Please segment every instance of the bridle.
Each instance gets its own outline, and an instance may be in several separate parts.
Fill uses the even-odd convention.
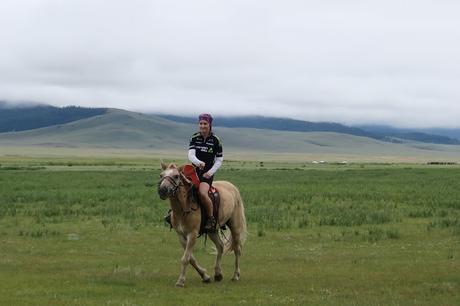
[[[172,190],[172,194],[174,197],[177,191],[180,186],[181,184],[182,186],[182,182],[180,179],[178,184],[171,176],[167,175],[161,178],[158,183],[158,189],[164,180],[167,180],[173,186]]]
[[[164,180],[167,180],[173,187],[171,191],[172,196],[175,197],[178,189],[181,186],[185,186],[184,182],[180,178],[179,183],[176,183],[175,179],[168,175],[162,177],[161,178],[158,183],[158,189]],[[188,188],[187,193],[189,197],[189,203],[196,201],[193,190],[194,189],[194,185],[190,183],[190,188]],[[184,214],[185,215],[191,212],[191,211],[195,211],[198,209],[191,207],[187,208],[189,209],[185,209]],[[189,181],[182,173],[179,174],[186,180]]]

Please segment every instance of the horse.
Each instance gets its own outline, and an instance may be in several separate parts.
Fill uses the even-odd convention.
[[[199,205],[193,195],[193,184],[182,172],[184,166],[178,167],[174,164],[167,165],[162,162],[160,178],[158,184],[158,193],[161,199],[165,200],[169,198],[171,209],[171,223],[173,228],[177,234],[184,251],[181,261],[180,275],[175,285],[178,287],[185,287],[185,277],[186,269],[189,263],[193,266],[200,276],[203,282],[207,283],[211,282],[211,278],[207,273],[206,269],[200,266],[193,255],[193,249],[199,235],[201,223],[201,214]],[[225,225],[229,227],[230,233],[224,244],[218,232],[207,234],[216,246],[217,254],[215,262],[215,268],[214,281],[220,281],[223,279],[221,264],[223,254],[229,252],[233,251],[235,256],[235,267],[232,281],[238,281],[240,278],[240,259],[242,252],[242,248],[247,236],[247,229],[244,206],[239,190],[234,185],[227,181],[217,181],[212,184],[219,191],[220,201],[218,227]]]

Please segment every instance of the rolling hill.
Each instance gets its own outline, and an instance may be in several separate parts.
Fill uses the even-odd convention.
[[[255,116],[240,116],[238,117],[216,117],[219,126],[230,127],[239,127],[265,129],[284,131],[313,132],[332,132],[366,137],[389,142],[402,143],[408,141],[415,141],[429,143],[445,144],[460,145],[460,139],[446,135],[433,133],[437,130],[420,130],[400,129],[391,127],[367,126],[347,126],[342,124],[330,122],[313,122],[298,120],[287,118],[282,118]],[[160,117],[177,122],[188,123],[195,123],[197,118],[172,115],[159,115]],[[451,131],[451,135],[455,135],[455,131]]]
[[[37,146],[46,147],[128,149],[159,150],[167,150],[186,151],[189,137],[196,129],[196,125],[175,122],[156,116],[137,113],[114,109],[109,109],[102,114],[64,124],[46,127],[27,131],[0,133],[0,146]],[[220,127],[215,130],[223,141],[225,152],[236,153],[246,152],[279,154],[284,153],[319,155],[335,155],[337,159],[344,159],[350,156],[375,157],[385,157],[398,156],[403,158],[442,159],[453,159],[457,160],[460,155],[460,146],[455,146],[428,144],[413,142],[401,144],[384,142],[372,138],[329,132],[295,132],[248,128],[232,128]]]
[[[102,114],[106,112],[107,108],[89,108],[76,106],[58,107],[40,104],[16,106],[13,107],[5,102],[0,101],[0,133],[4,132],[28,130],[55,125],[62,124]]]
[[[404,140],[414,140],[422,142],[432,143],[447,144],[460,144],[460,129],[456,129],[424,128],[415,129],[403,128],[398,128],[390,126],[380,125],[361,125],[356,127],[359,128],[375,135],[388,137],[389,138],[396,138]]]
[[[235,128],[253,128],[280,131],[303,132],[331,132],[371,138],[388,142],[400,143],[414,141],[428,143],[460,145],[458,130],[452,129],[402,129],[386,126],[369,125],[365,126],[347,126],[342,124],[330,122],[313,122],[284,118],[256,116],[248,116],[228,117],[216,116],[217,126]],[[43,104],[27,104],[13,105],[0,101],[0,133],[29,130],[63,124],[104,114],[109,110],[106,108],[90,108],[75,106],[59,107]],[[181,123],[195,124],[197,118],[172,115],[155,115],[168,120]]]

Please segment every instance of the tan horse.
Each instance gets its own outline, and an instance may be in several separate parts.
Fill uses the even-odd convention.
[[[203,282],[210,282],[211,280],[205,269],[198,264],[192,253],[199,234],[201,222],[201,213],[197,203],[191,193],[192,183],[186,178],[182,172],[182,167],[177,168],[175,164],[166,165],[161,163],[162,171],[158,185],[158,192],[162,200],[169,198],[172,211],[171,220],[172,225],[179,237],[179,240],[185,251],[181,259],[181,268],[179,277],[175,285],[182,288],[185,284],[185,275],[186,269],[189,263],[193,266],[200,276]],[[226,181],[217,181],[212,184],[218,189],[220,196],[219,222],[220,226],[225,224],[230,228],[231,234],[228,238],[228,242],[224,243],[217,232],[208,235],[215,245],[217,250],[217,255],[215,263],[215,270],[214,281],[221,281],[223,277],[222,272],[221,263],[224,252],[233,250],[235,255],[235,268],[232,280],[237,281],[240,277],[240,258],[243,244],[246,238],[246,222],[243,203],[238,189],[232,184]]]

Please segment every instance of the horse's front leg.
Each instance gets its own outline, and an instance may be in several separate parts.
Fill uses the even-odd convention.
[[[215,264],[215,271],[214,280],[217,281],[221,281],[223,278],[221,264],[224,247],[224,243],[217,232],[215,233],[209,234],[210,239],[214,242],[215,245],[217,250],[217,254]]]
[[[198,273],[202,279],[203,282],[207,283],[211,281],[211,279],[209,275],[207,273],[206,269],[200,266],[197,261],[194,257],[192,253],[190,259],[190,263],[195,269]],[[180,242],[184,249],[185,250],[187,242],[186,238],[184,236],[180,235],[179,234],[179,238]]]
[[[196,237],[197,237],[196,233],[191,233],[187,235],[184,253],[181,259],[181,269],[179,278],[175,285],[178,287],[184,287],[185,283],[185,276],[187,265],[188,265],[190,261],[192,256],[193,248],[196,242]]]

